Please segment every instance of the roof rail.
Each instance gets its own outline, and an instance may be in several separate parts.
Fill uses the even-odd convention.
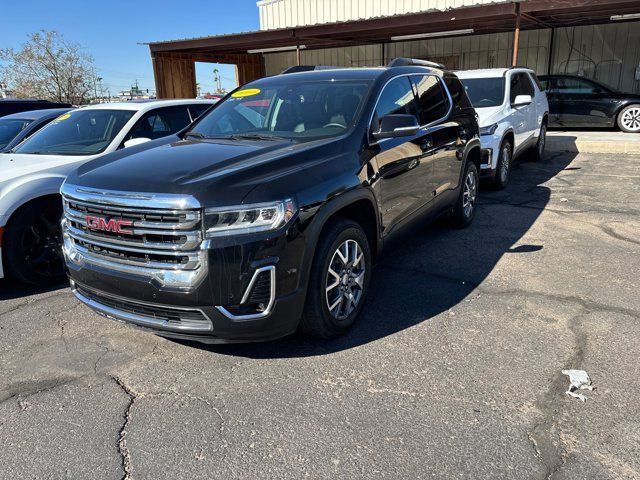
[[[534,70],[530,67],[520,65],[516,65],[514,66],[510,66],[509,69],[521,69]]]
[[[292,66],[284,69],[280,74],[285,74],[303,72],[319,70],[324,70],[344,68],[344,67],[329,66],[319,65],[295,65],[297,66]]]
[[[425,60],[408,58],[401,57],[391,60],[387,67],[412,66],[425,66],[429,67],[443,69],[447,68],[442,64]]]

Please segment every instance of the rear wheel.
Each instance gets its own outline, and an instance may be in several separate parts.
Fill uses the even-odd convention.
[[[60,224],[62,213],[61,205],[56,200],[41,200],[28,204],[14,213],[4,233],[3,240],[3,259],[9,275],[19,281],[39,285],[55,284],[61,282],[65,276],[64,263],[61,248],[61,229]]]
[[[338,219],[330,224],[319,240],[311,271],[306,301],[300,328],[306,334],[320,338],[331,338],[346,332],[354,323],[362,309],[368,288],[371,271],[371,257],[369,243],[365,233],[358,223],[345,219]]]
[[[458,199],[452,213],[452,223],[457,228],[464,228],[471,224],[475,215],[477,195],[478,195],[478,170],[473,162],[467,161],[462,183]]]
[[[503,140],[501,145],[494,179],[492,184],[493,188],[500,190],[505,188],[509,181],[510,171],[512,163],[512,148],[511,143],[507,140]]]
[[[636,133],[640,132],[640,105],[629,105],[621,110],[617,118],[617,122],[620,129],[625,132],[632,133]]]

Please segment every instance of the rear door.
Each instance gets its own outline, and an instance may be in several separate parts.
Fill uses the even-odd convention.
[[[432,197],[456,188],[459,178],[461,162],[457,154],[460,137],[460,125],[455,122],[444,122],[451,108],[451,102],[439,78],[434,75],[416,75],[411,77],[420,105],[420,124],[426,127],[430,136],[423,152],[433,164],[433,183],[435,187],[434,192],[425,192],[425,196],[430,193]]]
[[[380,177],[379,186],[379,208],[385,233],[392,230],[400,221],[426,204],[426,198],[433,198],[429,194],[435,190],[433,182],[433,167],[430,154],[425,154],[425,150],[429,148],[429,135],[423,128],[417,135],[371,141],[371,147],[375,156],[374,160]],[[399,76],[389,81],[380,94],[371,122],[371,131],[379,130],[381,117],[390,114],[405,114],[414,115],[419,123],[419,109],[409,76]]]
[[[537,121],[535,105],[533,101],[536,93],[531,80],[527,74],[523,72],[518,72],[511,75],[509,96],[511,105],[512,121],[516,143],[516,150],[527,146],[537,128]],[[518,95],[527,95],[531,96],[532,100],[530,104],[518,106],[513,105]]]

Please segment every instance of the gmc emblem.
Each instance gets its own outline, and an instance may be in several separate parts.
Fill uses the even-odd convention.
[[[125,234],[133,234],[133,231],[122,227],[128,227],[133,225],[133,221],[112,219],[108,220],[102,217],[90,216],[89,215],[85,217],[87,228],[94,230],[110,231],[111,232]]]

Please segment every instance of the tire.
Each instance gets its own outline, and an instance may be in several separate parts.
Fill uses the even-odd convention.
[[[505,188],[509,182],[510,172],[513,160],[513,149],[511,143],[506,139],[502,141],[500,149],[495,175],[491,186],[497,190],[501,190]]]
[[[546,142],[547,124],[544,120],[541,126],[538,140],[535,146],[532,150],[531,155],[532,160],[537,161],[541,161],[544,156],[544,151],[546,146]]]
[[[453,209],[451,215],[452,223],[455,228],[465,228],[471,224],[475,216],[477,195],[478,195],[479,180],[477,166],[472,162],[467,160],[461,184],[459,195],[456,204]]]
[[[32,202],[22,207],[13,214],[4,232],[3,241],[3,262],[9,276],[21,282],[37,285],[50,285],[62,282],[65,277],[65,270],[61,247],[61,231],[60,222],[62,214],[62,208],[59,201],[48,199]]]
[[[346,219],[336,219],[328,225],[318,242],[311,269],[306,301],[300,326],[302,332],[313,337],[325,339],[333,338],[346,332],[355,322],[363,307],[368,289],[371,272],[371,256],[369,243],[366,235],[359,223]],[[348,261],[346,265],[341,258],[345,253]],[[348,293],[352,295],[350,304],[346,301]],[[360,257],[358,263],[353,261]],[[349,250],[345,251],[345,244]]]
[[[633,104],[625,107],[621,110],[617,117],[617,124],[620,129],[624,132],[631,133],[636,133],[640,132],[640,104]]]

